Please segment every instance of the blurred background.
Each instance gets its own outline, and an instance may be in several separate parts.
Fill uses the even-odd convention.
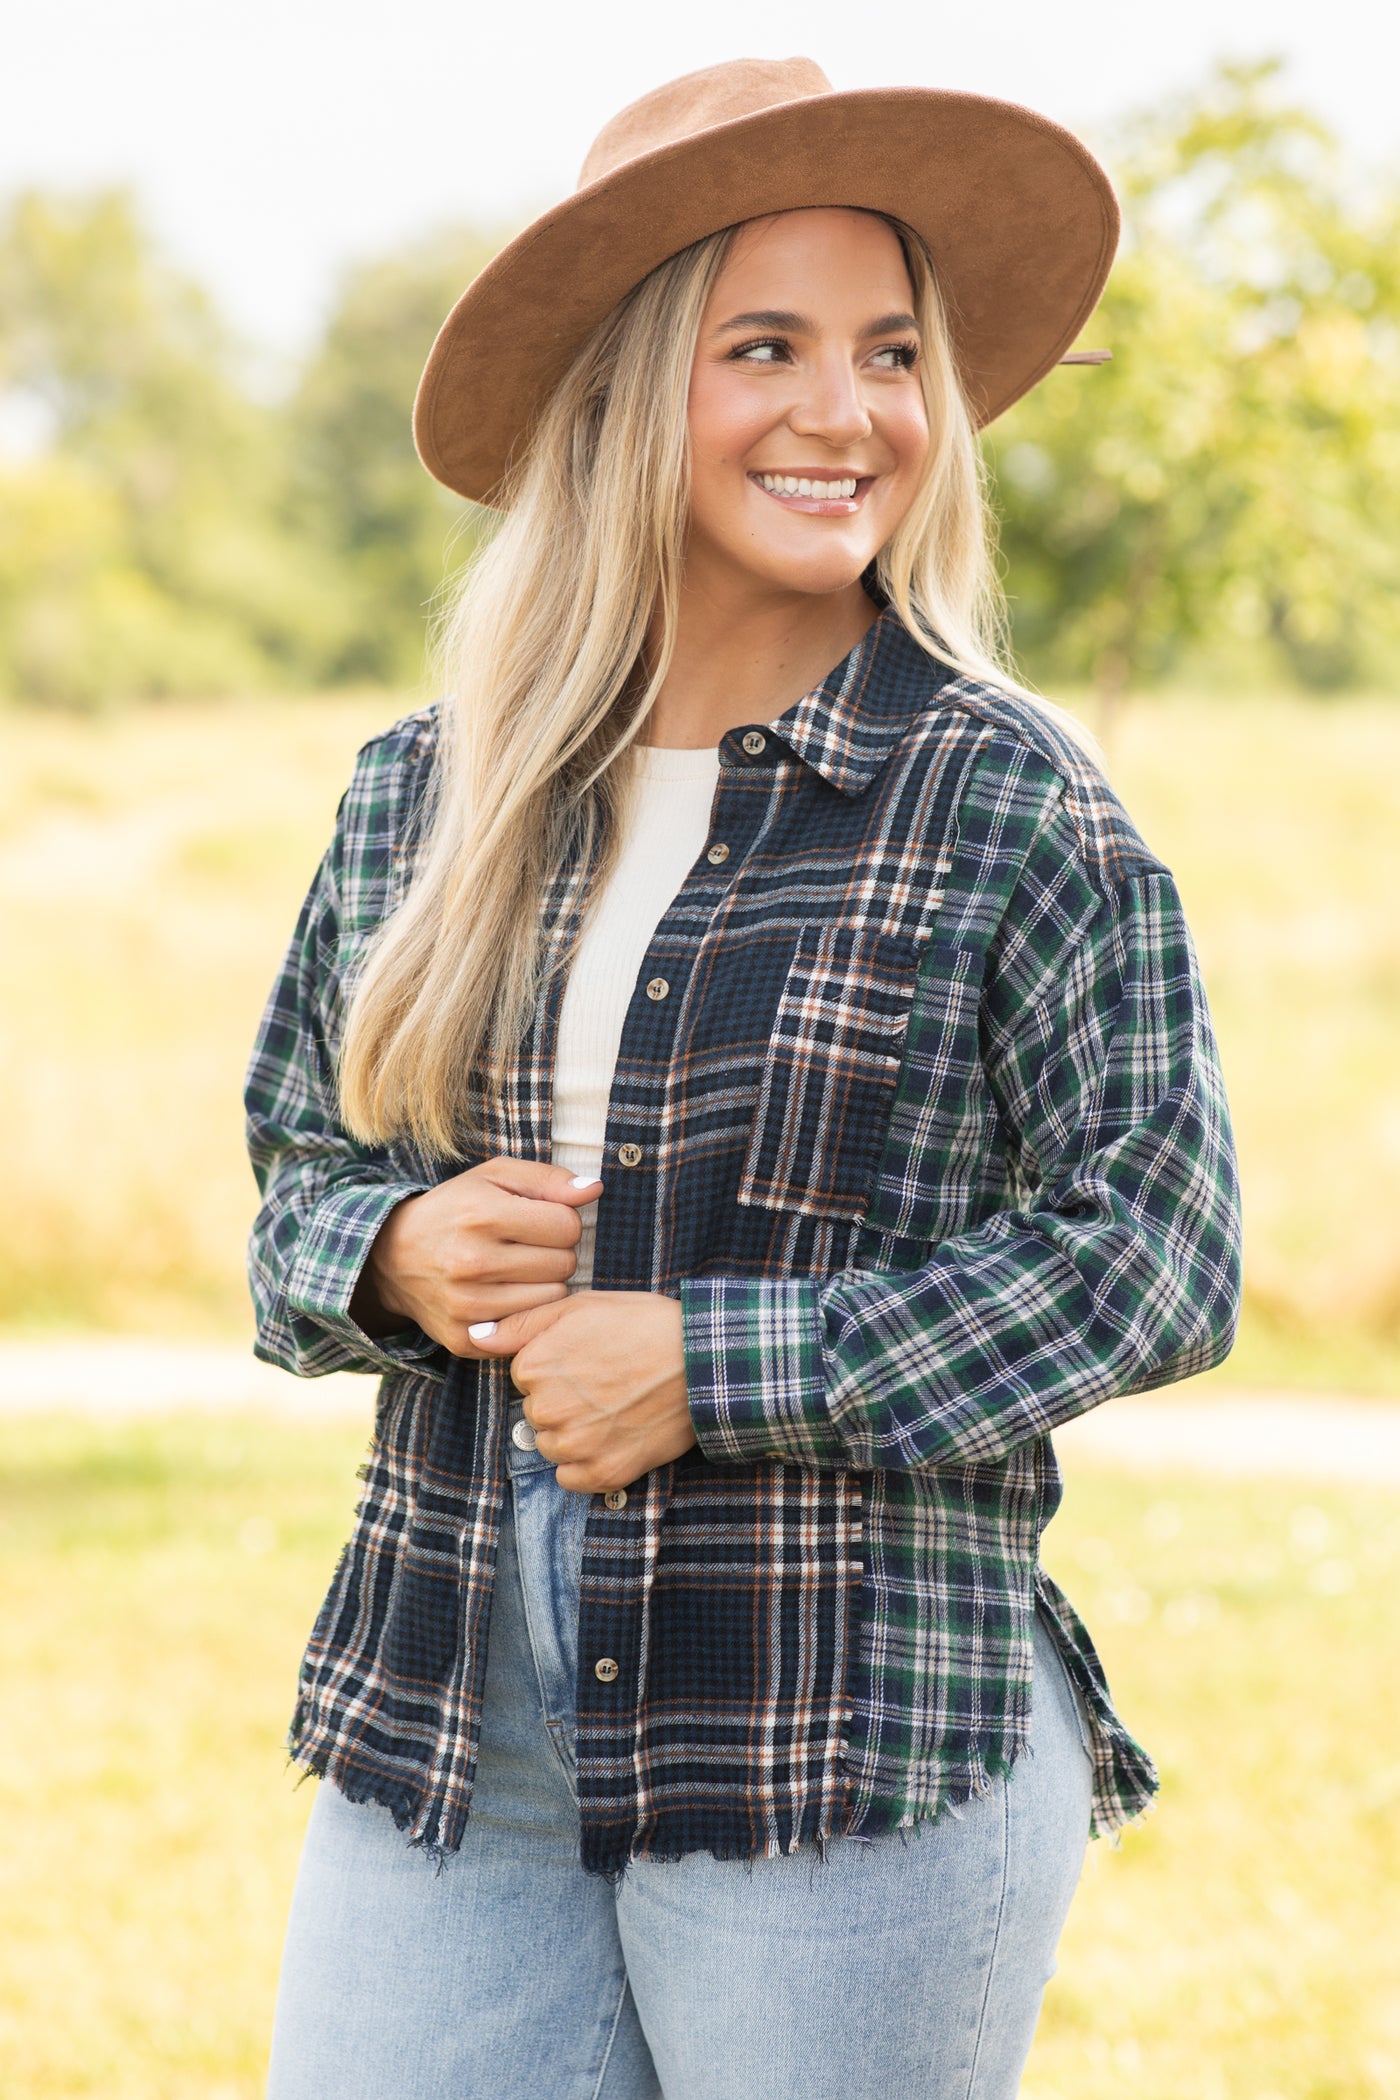
[[[435,593],[470,551],[478,521],[416,464],[408,410],[437,323],[501,240],[568,187],[601,122],[662,78],[738,53],[814,55],[839,87],[909,80],[1025,100],[1083,132],[1108,164],[1126,208],[1123,254],[1084,341],[1114,362],[1053,374],[987,437],[1016,644],[1026,676],[1083,713],[1140,828],[1178,874],[1205,964],[1242,1149],[1248,1232],[1245,1324],[1231,1362],[1179,1402],[1205,1425],[1192,1451],[1076,1455],[1047,1556],[1096,1629],[1127,1716],[1164,1763],[1164,1806],[1117,1851],[1096,1848],[1043,2020],[1025,2100],[1348,2100],[1400,2094],[1400,1775],[1392,1586],[1400,1554],[1400,1484],[1342,1447],[1400,1403],[1400,133],[1394,109],[1400,17],[1358,6],[1185,0],[1162,18],[1090,0],[1066,16],[1007,0],[993,20],[899,3],[859,28],[830,0],[673,12],[607,0],[584,13],[252,0],[235,11],[194,0],[54,0],[7,23],[0,107],[0,1520],[0,1792],[10,1800],[0,1867],[0,2047],[6,2096],[250,2096],[259,2092],[280,1936],[305,1806],[278,1759],[298,1652],[348,1524],[373,1395],[355,1380],[326,1397],[251,1378],[242,1246],[254,1203],[237,1097],[255,1023],[360,741],[431,692],[424,633]],[[1226,1467],[1208,1429],[1247,1401],[1252,1434]]]

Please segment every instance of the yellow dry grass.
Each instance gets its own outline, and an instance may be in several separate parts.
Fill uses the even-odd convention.
[[[1115,781],[1151,844],[1175,870],[1204,963],[1237,1131],[1245,1196],[1247,1309],[1241,1344],[1224,1377],[1400,1392],[1400,911],[1400,705],[1388,699],[1312,702],[1283,698],[1143,703],[1129,713],[1113,753]]]
[[[7,1423],[0,1463],[0,1670],[6,1687],[0,1801],[6,1835],[0,1877],[0,2087],[7,2100],[252,2100],[261,2093],[281,1937],[310,1789],[295,1791],[280,1749],[298,1654],[348,1522],[362,1437],[354,1425],[187,1418],[113,1428],[59,1419]],[[1400,2090],[1400,1677],[1387,1666],[1400,1561],[1400,1495],[1260,1483],[1146,1482],[1080,1471],[1049,1536],[1049,1562],[1093,1624],[1125,1716],[1161,1761],[1165,1789],[1157,1812],[1090,1856],[1026,2081],[1024,2100],[1384,2100]]]
[[[248,1325],[241,1253],[255,1195],[242,1144],[240,1086],[258,1016],[331,826],[357,745],[398,711],[379,698],[152,708],[86,723],[29,716],[0,718],[0,1079],[8,1201],[0,1225],[0,1322],[168,1333],[241,1331]]]
[[[254,1197],[241,1146],[238,1089],[256,1019],[330,825],[356,744],[399,711],[392,696],[147,708],[89,723],[13,715],[0,719],[0,1093],[7,1201],[0,1222],[0,1325],[84,1325],[151,1332],[246,1332],[241,1248]],[[1149,840],[1178,873],[1206,965],[1238,1127],[1247,1200],[1249,1309],[1243,1342],[1226,1374],[1234,1379],[1400,1392],[1400,823],[1400,709],[1391,700],[1179,697],[1140,703],[1127,712],[1113,751],[1115,779]]]

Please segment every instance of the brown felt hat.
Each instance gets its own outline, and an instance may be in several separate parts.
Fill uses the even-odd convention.
[[[420,456],[434,477],[472,500],[491,502],[515,448],[588,334],[643,277],[679,250],[730,225],[789,209],[859,207],[900,219],[922,235],[934,259],[965,390],[979,424],[991,422],[1059,362],[1097,303],[1115,252],[1120,214],[1107,175],[1082,143],[1066,129],[1024,107],[973,94],[919,87],[835,92],[815,62],[795,57],[785,61],[739,60],[691,73],[644,96],[609,121],[588,153],[575,194],[537,218],[479,274],[450,313],[432,348],[417,393],[413,428]]]

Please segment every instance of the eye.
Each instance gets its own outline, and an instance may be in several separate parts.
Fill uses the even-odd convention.
[[[913,371],[919,360],[919,346],[914,340],[902,343],[885,345],[874,353],[874,359],[884,371]]]
[[[775,364],[783,361],[790,356],[790,347],[786,339],[779,337],[767,337],[739,344],[729,354],[729,361],[745,361],[757,364]]]

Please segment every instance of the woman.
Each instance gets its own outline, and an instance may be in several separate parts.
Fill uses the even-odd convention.
[[[1234,1172],[1210,1026],[1176,891],[1061,718],[999,670],[974,430],[1059,361],[1102,289],[1117,220],[1106,178],[1075,140],[1024,110],[930,90],[835,95],[808,61],[714,67],[643,98],[602,133],[575,196],[526,230],[464,295],[432,350],[415,417],[431,471],[502,514],[462,589],[446,640],[452,696],[366,746],[266,1016],[248,1087],[253,1155],[265,1197],[252,1248],[261,1355],[299,1372],[384,1372],[363,1506],[305,1655],[292,1751],[325,1779],[312,1814],[284,1963],[270,2090],[290,2096],[926,2096],[1011,2100],[1087,1839],[1143,1809],[1156,1777],[1114,1710],[1087,1632],[1037,1560],[1060,1490],[1048,1432],[1101,1399],[1202,1371],[1229,1349],[1238,1294]]]

